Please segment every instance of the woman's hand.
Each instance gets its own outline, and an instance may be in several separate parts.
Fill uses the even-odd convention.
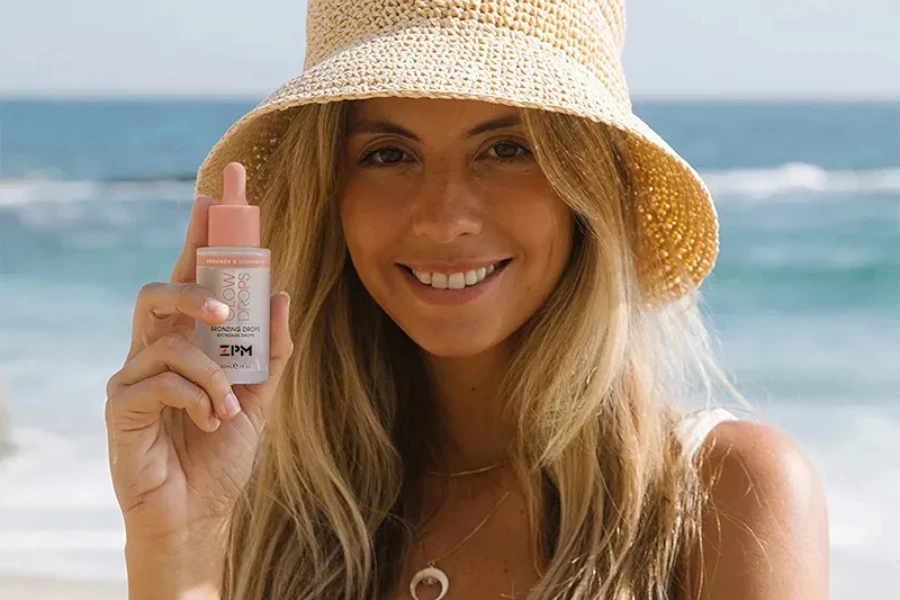
[[[207,209],[214,199],[200,195],[194,205],[184,247],[174,267],[170,283],[151,283],[140,289],[135,306],[131,344],[124,366],[108,380],[106,418],[112,479],[131,545],[170,545],[176,540],[215,538],[224,530],[238,496],[249,477],[269,406],[292,349],[288,324],[289,299],[285,293],[271,297],[270,379],[263,384],[230,386],[224,372],[194,344],[195,318],[211,325],[223,322],[228,313],[209,291],[195,283],[197,248],[207,243]],[[225,194],[242,193],[244,170],[226,167]]]

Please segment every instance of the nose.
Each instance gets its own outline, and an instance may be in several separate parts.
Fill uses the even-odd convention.
[[[447,170],[441,173],[432,175],[429,182],[422,186],[419,191],[413,218],[413,231],[415,235],[425,237],[436,243],[450,243],[462,236],[480,234],[482,227],[482,221],[478,214],[478,200],[467,187],[463,178]]]

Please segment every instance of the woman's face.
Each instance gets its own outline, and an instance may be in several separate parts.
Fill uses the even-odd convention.
[[[572,242],[573,218],[567,206],[555,195],[534,158],[514,108],[467,100],[380,98],[357,102],[351,111],[345,155],[346,166],[341,197],[341,220],[351,260],[364,286],[381,307],[425,352],[444,357],[474,356],[499,346],[534,314],[558,283],[569,256]]]

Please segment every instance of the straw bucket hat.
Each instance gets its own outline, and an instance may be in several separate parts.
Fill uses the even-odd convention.
[[[248,202],[256,203],[266,186],[264,165],[291,120],[291,108],[306,104],[389,96],[470,99],[572,114],[614,127],[625,134],[625,156],[633,182],[633,201],[640,219],[635,253],[642,292],[653,304],[676,299],[699,285],[713,267],[718,250],[718,220],[709,191],[697,172],[633,112],[621,61],[626,27],[623,0],[309,0],[305,64],[301,74],[278,88],[232,126],[215,145],[199,168],[195,192],[221,198],[223,168],[233,160],[246,166]]]

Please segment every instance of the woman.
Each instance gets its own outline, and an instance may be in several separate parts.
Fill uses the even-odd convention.
[[[716,367],[707,354],[696,289],[712,268],[718,245],[715,211],[699,175],[632,113],[620,63],[625,14],[619,2],[579,2],[442,0],[406,2],[310,2],[306,69],[233,126],[201,165],[187,241],[168,284],[147,284],[137,298],[132,345],[124,367],[109,380],[107,411],[112,475],[128,533],[126,552],[130,599],[506,598],[820,600],[827,597],[827,524],[822,485],[794,441],[772,427],[737,419],[722,407],[683,415],[684,403],[711,390]],[[272,250],[274,288],[288,292],[272,296],[270,380],[263,384],[230,386],[223,372],[191,343],[194,320],[219,323],[210,292],[194,284],[195,251],[205,244],[206,208],[222,196],[261,206],[264,245]]]

